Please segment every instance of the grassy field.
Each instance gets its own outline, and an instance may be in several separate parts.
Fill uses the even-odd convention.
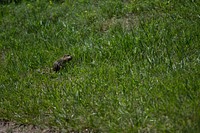
[[[196,133],[200,132],[200,1],[194,0],[159,0],[79,0],[75,1],[67,0],[65,2],[41,0],[25,2],[25,0],[20,3],[0,4],[0,118],[3,119],[23,124],[32,124],[41,127],[52,127],[58,130],[67,132],[74,131],[82,131],[89,130],[92,132],[136,132],[141,133],[145,132],[190,133]],[[73,56],[73,60],[67,64],[65,68],[56,73],[51,70],[53,62],[65,54],[69,54]]]

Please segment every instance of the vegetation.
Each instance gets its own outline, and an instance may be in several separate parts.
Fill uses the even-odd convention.
[[[49,1],[45,0],[29,1],[24,1],[1,3],[0,9],[0,118],[24,124],[32,124],[42,127],[46,126],[55,128],[59,130],[72,131],[82,131],[87,129],[93,132],[200,132],[200,46],[200,1],[194,0],[177,1],[169,0],[101,0]],[[54,61],[65,54],[69,54],[73,56],[73,60],[67,64],[65,68],[56,73],[51,70]]]

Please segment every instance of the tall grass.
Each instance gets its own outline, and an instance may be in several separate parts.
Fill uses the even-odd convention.
[[[151,1],[147,0],[143,1],[123,1],[115,0],[99,1],[82,0],[78,1],[67,1],[63,2],[47,1],[38,1],[28,2],[24,1],[18,4],[13,3],[0,5],[0,59],[0,118],[27,124],[34,124],[42,127],[47,126],[68,131],[82,131],[85,129],[95,132],[200,132],[200,102],[199,100],[200,92],[199,88],[200,84],[199,76],[200,72],[200,46],[199,31],[200,23],[199,19],[200,9],[200,3],[197,1]],[[73,59],[64,69],[57,73],[51,71],[52,63],[66,53],[72,55]]]

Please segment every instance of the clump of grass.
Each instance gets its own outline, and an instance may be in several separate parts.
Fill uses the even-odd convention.
[[[67,131],[82,131],[86,129],[96,132],[178,132],[199,132],[200,115],[199,98],[200,93],[199,88],[200,84],[199,79],[200,66],[199,57],[200,42],[198,28],[200,26],[199,19],[199,2],[188,1],[183,3],[182,2],[162,1],[128,1],[124,2],[120,1],[82,1],[67,1],[63,2],[53,1],[38,1],[32,2],[24,1],[17,5],[13,3],[5,5],[0,5],[0,11],[1,15],[0,24],[0,70],[1,74],[0,79],[0,118],[16,121],[22,123],[54,127],[58,129],[64,129]],[[74,59],[61,71],[55,74],[50,70],[54,61],[65,53],[72,55]]]

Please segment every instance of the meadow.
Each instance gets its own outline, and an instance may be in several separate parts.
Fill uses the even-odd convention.
[[[142,133],[146,132],[189,133],[196,133],[200,132],[200,30],[200,1],[194,0],[119,0],[80,0],[74,1],[70,0],[62,1],[36,0],[18,2],[0,3],[0,119],[12,121],[22,124],[30,124],[38,126],[42,128],[49,127],[53,128],[59,131],[68,132],[76,131],[81,132],[86,130],[92,132],[135,132]],[[74,57],[63,69],[56,73],[51,70],[54,61],[65,54],[69,54]]]

